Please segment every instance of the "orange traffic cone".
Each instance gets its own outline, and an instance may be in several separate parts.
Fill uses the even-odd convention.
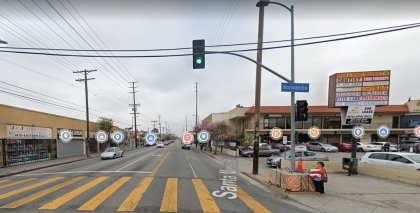
[[[297,172],[303,173],[303,163],[302,159],[299,159],[298,162],[297,168]]]

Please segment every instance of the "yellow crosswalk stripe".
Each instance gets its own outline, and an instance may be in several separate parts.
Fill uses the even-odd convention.
[[[48,210],[52,210],[56,209],[65,203],[69,201],[86,191],[101,183],[110,177],[101,176],[90,182],[68,193],[67,193],[60,197],[50,202],[39,208],[39,209]]]
[[[207,188],[202,181],[203,180],[197,179],[192,179],[192,181],[196,190],[198,196],[203,212],[219,213],[221,212],[214,200],[212,196],[210,194]]]
[[[98,194],[78,208],[78,210],[94,210],[103,202],[116,191],[129,180],[132,178],[130,177],[121,177],[121,178],[103,190]]]
[[[63,188],[81,180],[85,178],[87,178],[83,176],[79,177],[77,177],[64,182],[48,188],[33,194],[12,202],[0,207],[1,208],[16,208],[23,205],[40,198],[53,192]]]
[[[6,180],[8,179],[4,180],[0,180],[0,183],[2,183],[10,181],[11,180]]]
[[[160,210],[162,212],[177,212],[177,194],[178,182],[178,178],[168,178],[167,181],[164,194],[163,197]]]
[[[18,181],[3,185],[0,186],[0,189],[9,187],[15,185],[31,181],[31,180],[35,180],[37,178],[31,178],[27,179]],[[2,181],[4,182],[8,181],[7,179],[6,181]]]
[[[124,201],[120,206],[117,211],[135,211],[136,207],[137,209],[138,204],[143,196],[143,195],[153,180],[153,177],[146,177],[141,181],[140,181],[136,188],[134,188],[127,198]]]
[[[248,195],[246,192],[239,187],[238,186],[237,193],[239,198],[251,209],[256,213],[271,213],[271,211],[266,208],[261,204]]]
[[[19,189],[3,194],[0,195],[0,200],[6,198],[19,194],[23,192],[28,191],[35,188],[51,183],[60,179],[65,178],[61,176],[57,176],[59,177],[56,177],[42,181],[26,187]]]

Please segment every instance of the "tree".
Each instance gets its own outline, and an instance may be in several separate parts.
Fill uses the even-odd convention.
[[[114,125],[113,124],[113,120],[111,118],[101,117],[100,117],[97,122],[99,123],[99,129],[105,131],[109,136],[111,132]],[[109,141],[109,137],[107,142],[108,148],[110,144]]]
[[[217,142],[227,140],[229,137],[230,127],[224,122],[216,122],[212,124],[207,128],[211,136],[211,138],[215,143],[215,147],[217,144]],[[215,148],[214,153],[216,153],[216,149]]]
[[[244,146],[248,146],[252,145],[253,141],[253,135],[247,132],[246,131],[243,135],[242,142]]]

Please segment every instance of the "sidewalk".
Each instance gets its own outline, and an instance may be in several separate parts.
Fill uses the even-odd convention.
[[[343,212],[372,213],[419,212],[420,206],[420,187],[418,186],[361,175],[353,176],[350,177],[343,173],[329,173],[329,179],[325,186],[326,193],[323,197],[313,193],[286,193],[276,186],[271,186],[289,198],[305,206],[310,207],[317,212],[325,212],[332,213]],[[269,174],[271,169],[266,166],[264,161],[259,163],[259,175],[252,175],[252,158],[233,157],[219,152],[215,155],[210,155],[220,162],[225,159],[236,159],[238,164],[238,170],[248,176],[265,184],[268,184]],[[207,150],[206,154],[210,156]]]
[[[87,159],[85,155],[81,155],[83,156],[68,157],[66,158],[56,159],[44,161],[20,165],[8,167],[0,168],[0,178],[18,174],[26,172],[28,172],[45,168],[66,164],[83,160]],[[90,158],[98,157],[100,155],[97,153],[91,153]]]

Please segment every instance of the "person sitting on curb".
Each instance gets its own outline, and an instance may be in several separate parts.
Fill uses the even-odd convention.
[[[322,162],[318,162],[316,168],[310,170],[310,175],[314,181],[315,191],[322,195],[324,194],[324,182],[326,182],[326,171],[324,167],[326,165]]]

